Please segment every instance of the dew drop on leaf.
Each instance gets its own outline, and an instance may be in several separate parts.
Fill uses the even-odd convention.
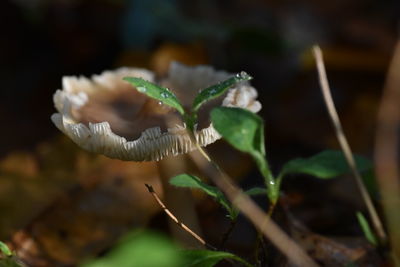
[[[137,89],[138,91],[143,93],[147,91],[148,90],[144,87],[137,87]]]
[[[240,71],[242,72],[236,74],[235,76],[237,79],[244,80],[248,80],[252,79],[252,77],[244,71]]]
[[[217,91],[216,89],[211,89],[209,92],[210,95],[214,95]]]

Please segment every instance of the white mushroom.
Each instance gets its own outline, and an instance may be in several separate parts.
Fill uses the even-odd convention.
[[[157,81],[153,73],[147,70],[134,68],[121,68],[114,71],[106,71],[99,75],[95,75],[90,79],[83,77],[64,77],[62,82],[63,88],[55,93],[54,98],[55,106],[59,113],[53,114],[51,118],[57,127],[81,147],[91,152],[103,154],[109,157],[129,161],[158,161],[169,155],[184,154],[196,148],[180,119],[175,126],[170,127],[170,123],[180,117],[177,111],[150,98],[134,89],[131,84],[122,80],[125,76],[138,77],[153,82],[158,82],[163,86],[171,88],[185,108],[189,108],[198,91],[227,79],[232,75],[222,71],[215,71],[212,67],[206,66],[189,67],[176,63],[172,63],[166,78]],[[216,141],[220,136],[212,126],[209,117],[209,113],[212,108],[220,105],[246,108],[254,112],[260,111],[261,105],[256,99],[257,91],[246,82],[241,82],[229,90],[224,97],[206,103],[199,112],[197,129],[193,132],[196,140],[203,147]],[[167,159],[157,163],[167,204],[172,211],[180,218],[189,224],[192,229],[199,233],[200,229],[197,221],[192,198],[190,192],[177,189],[168,184],[168,178],[184,170],[184,164],[182,160],[173,161]],[[174,236],[185,244],[190,244],[186,237]],[[175,224],[170,229],[176,233]]]
[[[195,148],[183,124],[179,124],[172,128],[167,125],[168,121],[175,120],[178,115],[176,111],[134,90],[130,84],[121,79],[126,76],[140,77],[151,82],[157,82],[153,73],[147,70],[134,68],[121,68],[114,71],[106,71],[99,75],[93,75],[90,79],[83,77],[64,77],[62,81],[63,88],[54,94],[54,104],[59,113],[53,114],[51,118],[55,125],[81,147],[91,152],[103,154],[109,157],[129,161],[157,161],[169,155],[175,155],[187,153]],[[224,71],[215,71],[212,67],[206,66],[189,67],[178,63],[172,63],[167,77],[159,81],[159,83],[170,88],[177,96],[185,107],[189,107],[198,91],[232,76]],[[212,126],[209,120],[209,112],[214,106],[221,105],[246,108],[254,112],[258,112],[262,105],[256,100],[257,91],[246,82],[241,82],[230,89],[223,99],[215,100],[204,105],[199,113],[199,124],[194,134],[197,141],[202,147],[217,141],[221,137]]]

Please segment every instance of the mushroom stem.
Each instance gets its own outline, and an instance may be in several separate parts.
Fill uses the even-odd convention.
[[[195,203],[191,191],[180,188],[177,188],[169,184],[169,179],[172,177],[185,172],[186,164],[185,166],[186,157],[183,155],[175,157],[167,157],[157,163],[160,178],[163,190],[166,205],[171,212],[182,222],[195,232],[201,236],[201,232],[197,214],[195,210]],[[187,233],[180,228],[176,223],[171,220],[168,220],[170,230],[173,238],[187,248],[204,248]]]

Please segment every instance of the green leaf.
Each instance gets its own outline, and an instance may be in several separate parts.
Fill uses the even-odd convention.
[[[300,158],[292,160],[288,162],[283,166],[282,171],[283,175],[291,173],[299,173],[312,175],[316,177],[324,179],[329,179],[350,172],[350,169],[343,153],[344,152],[331,150],[327,150],[309,158]],[[371,169],[372,165],[370,161],[363,157],[355,155],[355,159],[358,170],[361,172]]]
[[[81,265],[81,267],[129,267],[133,266],[148,267],[169,267],[184,266],[183,264],[184,260],[178,248],[168,239],[162,235],[151,232],[136,231],[125,236],[111,251],[101,258],[95,259],[90,262]]]
[[[250,196],[265,195],[268,193],[266,189],[265,188],[255,187],[253,188],[252,188],[244,192],[246,194]]]
[[[0,263],[0,267],[22,267],[22,266],[17,258],[12,252],[6,244],[0,241]],[[4,256],[1,255],[2,253]]]
[[[128,82],[135,87],[136,90],[140,92],[169,106],[176,109],[180,114],[184,115],[185,112],[183,107],[177,98],[174,93],[173,93],[167,88],[162,87],[150,82],[145,80],[141,78],[133,77],[125,77],[122,79]]]
[[[239,108],[223,107],[219,107],[212,110],[211,115],[211,120],[214,127],[217,131],[231,145],[240,151],[248,153],[252,156],[264,178],[265,183],[267,188],[270,201],[276,202],[279,196],[279,184],[275,183],[274,178],[269,168],[268,163],[265,157],[264,128],[264,124],[262,118],[255,114],[245,109]]]
[[[232,86],[239,82],[251,80],[252,78],[251,76],[246,73],[247,72],[241,71],[243,72],[239,73],[232,77],[226,80],[215,85],[214,85],[202,90],[196,97],[193,102],[192,109],[192,113],[196,113],[203,104],[222,95],[223,94]]]
[[[218,132],[220,134],[234,147],[240,151],[252,154],[260,154],[265,157],[264,134],[264,127],[263,120],[257,115],[247,110],[239,108],[223,107],[219,107],[212,110],[211,115],[211,119],[214,127]]]
[[[254,266],[237,256],[233,254],[226,252],[219,251],[201,250],[183,250],[182,253],[186,263],[182,266],[189,267],[212,267],[220,261],[224,259],[230,259],[241,263],[245,266],[249,267]]]
[[[357,212],[356,214],[360,227],[361,227],[366,238],[370,243],[376,246],[378,243],[377,239],[370,226],[367,220],[361,212]]]
[[[169,183],[173,185],[178,187],[182,187],[194,189],[199,189],[205,193],[212,197],[222,206],[227,210],[231,219],[235,219],[237,217],[238,213],[231,205],[222,192],[216,187],[207,184],[201,181],[201,179],[193,175],[184,174],[180,174],[170,179]]]
[[[8,256],[8,257],[13,255],[11,251],[6,244],[0,241],[0,252],[6,256]]]

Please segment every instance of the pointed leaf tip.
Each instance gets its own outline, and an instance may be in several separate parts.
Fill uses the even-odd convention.
[[[146,95],[163,103],[164,104],[169,106],[177,110],[181,115],[185,114],[184,108],[177,98],[174,93],[173,93],[167,88],[162,87],[158,85],[137,77],[124,77],[123,80],[128,82],[135,87],[137,91]]]
[[[218,83],[202,90],[196,97],[194,101],[193,100],[192,111],[195,113],[199,110],[202,105],[207,102],[220,96],[225,93],[228,89],[237,83],[244,81],[247,81],[252,79],[252,77],[248,74],[246,72],[242,71],[243,72],[238,73],[232,77],[224,81]]]

